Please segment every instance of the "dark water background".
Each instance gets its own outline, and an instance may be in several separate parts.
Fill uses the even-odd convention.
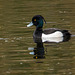
[[[0,75],[75,75],[75,37],[72,37],[70,41],[57,44],[44,44],[44,47],[47,48],[47,52],[45,56],[47,58],[43,59],[33,59],[33,55],[29,55],[28,47],[35,47],[35,42],[34,44],[32,35],[35,28],[34,26],[29,28],[26,27],[26,26],[31,20],[31,19],[34,15],[38,15],[38,14],[42,15],[46,19],[47,23],[48,24],[44,25],[44,28],[53,28],[68,29],[74,36],[75,34],[75,1],[73,0],[0,0]]]

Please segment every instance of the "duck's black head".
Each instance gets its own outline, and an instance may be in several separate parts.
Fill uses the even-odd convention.
[[[38,28],[42,28],[43,26],[44,21],[46,23],[45,19],[40,15],[36,15],[32,18],[32,22],[26,26],[29,27],[33,25],[34,25]]]

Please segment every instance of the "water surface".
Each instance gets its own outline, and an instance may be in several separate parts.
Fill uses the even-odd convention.
[[[26,27],[26,25],[30,22],[32,17],[35,15],[39,14],[43,16],[44,16],[45,20],[46,18],[47,24],[43,26],[45,27],[43,28],[55,28],[66,29],[70,31],[74,36],[75,34],[75,1],[73,0],[38,0],[39,1],[31,0],[0,0],[0,74],[3,75],[36,75],[34,74],[39,75],[75,75],[75,37],[72,37],[70,41],[57,44],[44,44],[44,48],[48,50],[47,51],[45,57],[47,58],[43,59],[33,59],[33,55],[30,55],[28,49],[28,47],[34,47],[37,45],[33,42],[33,38],[32,35],[35,28],[34,26],[29,28]]]

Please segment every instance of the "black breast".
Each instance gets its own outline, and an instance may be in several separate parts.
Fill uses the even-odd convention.
[[[35,43],[41,43],[42,41],[41,37],[43,32],[42,28],[38,28],[40,29],[36,29],[33,34],[33,39]]]

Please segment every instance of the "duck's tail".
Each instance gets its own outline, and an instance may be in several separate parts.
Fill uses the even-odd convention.
[[[62,31],[64,38],[63,42],[69,41],[71,39],[71,35],[68,30],[64,30]]]

